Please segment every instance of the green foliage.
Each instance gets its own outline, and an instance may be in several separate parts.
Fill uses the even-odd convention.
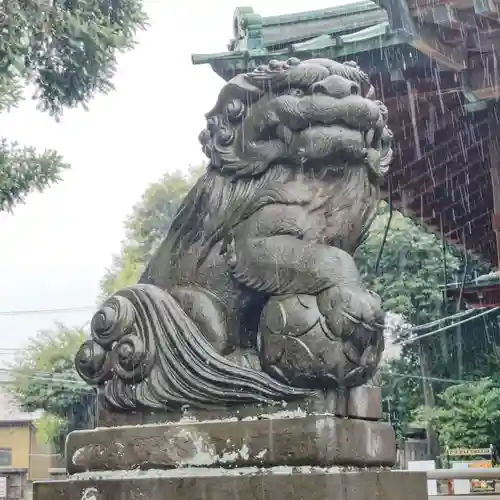
[[[367,286],[381,296],[385,310],[403,316],[409,324],[420,325],[439,318],[443,316],[443,295],[441,287],[445,284],[443,251],[441,241],[410,219],[395,211],[393,213],[380,261],[378,273],[375,273],[375,266],[384,238],[385,232],[390,216],[387,204],[383,203],[370,231],[368,238],[357,252],[356,259]],[[423,403],[423,395],[418,344],[414,343],[404,347],[399,358],[386,362],[381,373],[385,411],[398,433],[402,433],[412,417],[412,411]],[[447,281],[459,270],[460,260],[456,253],[447,248]],[[441,354],[441,336],[427,341],[425,347],[433,357],[437,353]],[[436,376],[443,376],[441,365]]]
[[[416,325],[426,323],[442,316],[443,296],[441,288],[445,283],[442,243],[433,234],[429,233],[410,219],[394,210],[379,266],[379,273],[375,275],[376,260],[383,242],[384,234],[389,218],[388,205],[382,204],[379,216],[375,219],[368,237],[357,253],[356,258],[358,265],[368,287],[380,295],[386,310],[402,315],[410,323]],[[448,278],[458,271],[460,259],[448,251],[447,260]]]
[[[7,211],[12,209],[15,203],[23,202],[28,194],[34,190],[42,191],[46,187],[60,180],[60,173],[69,167],[56,152],[49,150],[40,153],[31,147],[21,147],[16,143],[9,144],[5,139],[0,139],[0,211]]]
[[[457,304],[443,302],[442,285],[455,280],[461,281],[464,271],[468,279],[473,278],[475,271],[484,272],[485,268],[479,263],[470,261],[452,248],[446,247],[447,276],[445,280],[443,248],[440,241],[414,222],[394,211],[377,276],[374,271],[389,216],[387,206],[383,203],[380,214],[373,224],[369,237],[358,252],[357,259],[367,285],[381,296],[385,310],[402,314],[409,324],[422,325],[456,312]],[[386,362],[381,373],[385,412],[400,436],[415,417],[415,411],[424,404],[420,344],[429,366],[432,390],[438,395],[435,413],[430,421],[437,429],[444,433],[443,439],[450,441],[448,428],[442,424],[447,416],[452,420],[454,410],[450,401],[456,387],[462,386],[450,386],[450,380],[475,380],[489,376],[494,383],[499,384],[498,365],[500,358],[500,335],[498,321],[494,314],[468,322],[462,326],[460,337],[456,327],[446,331],[406,345],[402,348],[400,357]],[[431,414],[427,411],[418,413],[421,424],[426,417],[431,418]],[[441,323],[420,332],[427,333],[449,323]],[[480,386],[485,395],[492,386],[490,382]],[[464,420],[462,430],[474,422]],[[447,412],[439,412],[449,404]],[[471,428],[471,432],[477,439],[476,431]],[[495,400],[496,396],[492,392],[491,397]]]
[[[137,282],[143,269],[144,265],[140,255],[133,249],[124,245],[120,255],[113,255],[113,263],[111,267],[107,269],[105,274],[100,283],[101,291],[101,298],[103,299],[117,291],[129,285]]]
[[[481,448],[497,442],[500,435],[500,388],[491,378],[484,378],[476,382],[466,383],[451,386],[444,390],[438,397],[439,405],[435,408],[420,407],[415,413],[416,421],[431,421],[438,432],[443,445],[450,447]]]
[[[57,118],[65,108],[81,104],[85,107],[97,92],[109,92],[113,87],[111,80],[116,70],[116,53],[133,48],[135,32],[146,27],[146,17],[142,9],[142,0],[9,0],[0,3],[0,111],[7,111],[21,101],[26,83],[35,87],[33,98],[37,100],[41,110],[47,111]],[[1,139],[0,146],[0,211],[11,210],[16,203],[22,203],[29,192],[43,189],[60,180],[60,175],[68,166],[55,151],[38,152],[29,147],[22,147]]]
[[[133,208],[125,223],[126,238],[122,245],[121,254],[113,257],[113,263],[101,281],[101,289],[103,298],[110,295],[120,289],[137,281],[145,265],[166,235],[180,204],[188,192],[205,169],[204,165],[189,168],[187,172],[177,171],[173,173],[167,173],[158,181],[150,185],[143,194],[140,201]]]
[[[391,423],[395,429],[398,438],[402,438],[406,429],[408,424],[412,422],[413,418],[413,411],[423,403],[422,381],[419,377],[420,372],[418,352],[413,348],[409,346],[403,349],[400,357],[386,362],[382,367],[381,380],[383,399],[383,407],[385,415],[385,420]]]
[[[68,420],[51,414],[43,414],[35,423],[37,431],[37,437],[44,443],[54,445],[57,451],[61,452],[67,435],[69,431]]]
[[[32,412],[38,410],[44,410],[46,414],[39,424],[47,441],[52,442],[60,450],[64,443],[65,436],[67,432],[81,425],[88,415],[83,413],[90,411],[89,404],[93,399],[93,391],[81,381],[74,367],[74,357],[77,351],[86,338],[85,333],[80,329],[67,327],[59,323],[53,331],[41,331],[31,341],[27,349],[15,361],[12,367],[13,382],[11,388],[14,395],[24,410]]]
[[[23,84],[19,78],[14,77],[9,80],[5,78],[0,78],[0,112],[8,111],[17,106],[23,97]]]
[[[430,370],[430,384],[437,395],[436,408],[440,408],[444,401],[439,397],[454,386],[452,382],[465,380],[475,381],[485,377],[500,388],[500,376],[498,369],[500,358],[500,335],[497,318],[493,313],[488,316],[475,319],[462,326],[462,337],[458,337],[456,328],[451,328],[442,334],[429,337],[422,341],[417,341],[403,347],[400,358],[388,361],[383,367],[382,381],[385,404],[399,410],[391,415],[392,421],[397,430],[403,431],[408,423],[413,423],[416,409],[424,404],[420,362],[419,342],[423,343]],[[425,422],[425,418],[430,416],[429,412],[418,412],[419,423]],[[463,358],[458,360],[458,344],[460,340]],[[442,351],[443,344],[447,346],[446,352]],[[485,392],[491,386],[487,385],[483,388]],[[454,410],[450,405],[450,416]],[[430,331],[438,328],[433,326]],[[434,420],[428,420],[434,425]]]
[[[98,92],[106,92],[112,89],[111,79],[116,69],[116,52],[131,49],[136,31],[145,27],[147,19],[140,0],[12,0],[1,4],[2,31],[0,41],[0,81],[18,83],[23,80],[34,84],[37,90],[35,97],[39,100],[42,109],[59,116],[63,108],[87,103]]]

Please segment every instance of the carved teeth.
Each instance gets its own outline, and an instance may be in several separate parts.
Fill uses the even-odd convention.
[[[368,148],[371,147],[374,137],[375,133],[374,129],[371,129],[367,131],[365,137],[365,144]]]
[[[375,331],[375,328],[374,328],[366,323],[364,322],[362,322],[363,327],[370,331]]]
[[[360,320],[351,315],[344,311],[342,311],[342,315],[352,322],[358,324],[360,323]]]
[[[320,325],[323,331],[327,337],[334,341],[337,340],[335,334],[332,330],[328,325],[325,319],[321,314],[319,318]]]
[[[280,124],[276,129],[276,135],[288,146],[290,145],[293,139],[293,132],[287,127],[282,124]]]

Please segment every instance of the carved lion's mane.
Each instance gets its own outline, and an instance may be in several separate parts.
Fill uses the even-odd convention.
[[[378,119],[388,114],[381,102],[373,101],[374,91],[366,74],[354,63],[343,64],[324,59],[313,59],[302,62],[293,58],[286,62],[271,61],[267,66],[260,66],[252,73],[238,75],[224,86],[213,109],[206,115],[207,127],[200,133],[199,140],[210,162],[207,170],[185,198],[173,222],[168,235],[149,264],[143,276],[155,283],[156,263],[169,261],[171,268],[177,267],[184,254],[197,247],[199,265],[223,236],[229,220],[233,225],[249,214],[243,210],[259,191],[267,190],[265,203],[279,203],[286,194],[286,185],[301,167],[295,163],[297,154],[288,155],[291,142],[301,135],[320,130],[319,142],[328,140],[333,154],[325,161],[312,150],[307,153],[324,169],[338,169],[329,196],[346,201],[338,209],[339,220],[345,210],[354,210],[358,213],[366,213],[369,220],[373,211],[374,190],[378,190],[377,179],[364,162],[365,146],[344,138],[337,130],[346,128],[332,125],[321,116],[317,127],[307,121],[309,107],[317,112],[323,98],[329,106],[343,100],[331,97],[338,91],[345,91],[345,86],[354,87],[358,101],[375,102],[369,110]],[[392,152],[390,131],[385,126],[379,127],[385,133],[373,136],[374,150],[380,153],[380,170],[389,164]],[[308,104],[300,101],[316,86],[323,86],[334,94],[316,97]],[[284,108],[292,128],[286,131],[282,125]],[[306,136],[306,144],[316,144],[318,140]],[[354,124],[364,118],[360,115],[353,118]],[[276,110],[276,101],[284,107]],[[348,158],[342,157],[346,150],[350,153]],[[331,120],[336,123],[335,116]]]

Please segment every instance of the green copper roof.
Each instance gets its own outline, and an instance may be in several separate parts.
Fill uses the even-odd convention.
[[[412,67],[428,68],[430,63],[440,70],[463,72],[466,107],[468,111],[478,111],[484,109],[485,104],[468,83],[468,76],[464,70],[468,69],[467,51],[445,44],[440,37],[443,19],[438,5],[432,8],[431,26],[409,10],[407,0],[365,0],[326,9],[276,16],[264,17],[255,12],[251,7],[239,7],[235,9],[232,28],[233,35],[226,52],[211,54],[192,54],[192,64],[210,64],[213,70],[226,81],[240,73],[250,71],[272,59],[283,60],[293,57],[304,59],[323,57],[342,61],[354,59],[370,74],[391,73],[400,72]]]
[[[239,7],[235,9],[233,20],[233,37],[228,46],[228,52],[213,54],[193,54],[192,59],[194,64],[210,64],[215,72],[227,81],[240,72],[251,70],[270,59],[286,59],[292,56],[301,58],[324,57],[339,59],[348,59],[355,55],[358,62],[361,53],[366,53],[366,63],[371,67],[381,64],[387,69],[392,61],[396,67],[401,67],[401,57],[420,57],[407,45],[409,38],[408,33],[391,31],[387,12],[371,0],[364,0],[360,2],[325,9],[279,16],[263,17],[253,11],[252,7]],[[381,48],[387,49],[383,55]]]
[[[277,49],[282,48],[284,44],[299,42],[327,33],[334,36],[347,33],[388,21],[388,17],[385,11],[372,1],[366,0],[357,3],[326,9],[286,15],[263,17],[253,12],[252,7],[240,7],[235,10],[233,28],[233,38],[230,51],[261,48]]]

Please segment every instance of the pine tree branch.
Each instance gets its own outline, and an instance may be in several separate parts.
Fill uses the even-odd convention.
[[[11,211],[16,204],[23,203],[27,195],[35,190],[41,192],[46,188],[60,180],[62,172],[70,167],[56,151],[48,150],[37,152],[33,147],[22,147],[15,143],[10,143],[5,139],[0,139],[0,211]]]

